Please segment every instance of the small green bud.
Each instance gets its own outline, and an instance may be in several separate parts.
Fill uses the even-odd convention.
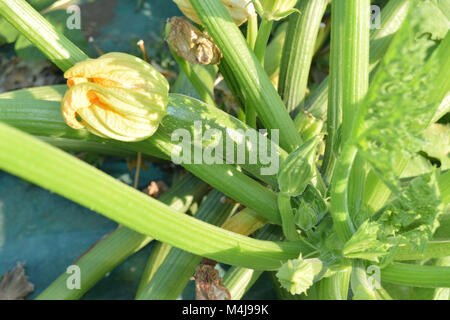
[[[302,201],[303,199],[306,203],[310,204],[315,211],[318,216],[318,220],[320,221],[328,211],[328,205],[327,203],[317,189],[309,185],[307,187],[302,195]]]
[[[281,192],[291,196],[297,196],[301,195],[313,177],[315,172],[315,168],[316,148],[321,138],[317,137],[309,140],[288,156],[281,166],[278,176],[279,187]]]
[[[303,260],[301,256],[297,259],[293,259],[289,260],[282,265],[278,271],[276,275],[282,287],[284,288],[293,295],[305,293],[314,283],[314,278],[321,272],[323,267],[323,263],[318,259],[304,259]]]
[[[305,111],[303,111],[296,117],[295,122],[296,127],[298,131],[301,135],[302,139],[306,141],[320,134],[322,130],[323,126],[323,121],[316,118],[311,114]]]
[[[314,208],[303,199],[302,199],[299,207],[296,211],[295,220],[296,225],[301,229],[306,231],[312,229],[318,222],[316,211],[315,212]]]
[[[253,0],[254,5],[257,11],[262,18],[269,20],[279,20],[284,18],[288,16],[294,12],[300,12],[294,8],[298,0]]]

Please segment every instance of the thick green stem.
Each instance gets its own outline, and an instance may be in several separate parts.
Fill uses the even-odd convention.
[[[229,269],[225,275],[222,283],[226,286],[230,293],[232,300],[237,300],[241,299],[244,295],[252,286],[261,275],[263,273],[261,270],[257,270],[233,266]],[[269,240],[273,241],[282,240],[283,236],[281,231],[279,227],[274,225],[269,224],[257,232],[256,237],[258,239],[265,240]]]
[[[370,44],[370,70],[372,70],[372,74],[374,69],[384,55],[394,35],[400,27],[407,14],[409,6],[409,0],[391,0],[386,4],[381,13],[381,25],[379,29],[375,29],[371,31]],[[305,102],[305,109],[317,118],[325,120],[327,111],[330,78],[326,77],[320,84],[311,94]]]
[[[269,122],[276,121],[274,125],[267,128],[281,129],[280,136],[283,144],[293,149],[301,142],[299,136],[280,99],[263,69],[257,61],[223,5],[219,1],[219,6],[213,5],[213,14],[218,7],[222,15],[227,17],[227,24],[230,33],[226,32],[214,14],[209,24],[213,31],[210,35],[218,37],[222,41],[216,41],[218,44],[244,42],[241,46],[243,56],[234,50],[234,46],[228,46],[227,56],[231,57],[231,67],[236,66],[249,67],[254,66],[255,71],[249,79],[247,70],[232,70],[241,71],[240,76],[242,87],[254,86],[250,91],[252,98],[247,101],[251,103],[260,103],[260,111]],[[44,19],[24,1],[3,1],[0,6],[0,13],[5,14],[12,23],[17,23],[23,33],[32,43],[40,48],[48,48],[42,51],[53,61],[59,62],[62,55],[66,57],[63,64],[58,64],[64,71],[74,64],[87,58],[83,53],[60,34],[53,30],[52,33],[58,41],[52,41],[52,37],[43,37],[36,34],[35,30],[40,30],[38,25],[46,25]],[[273,217],[281,223],[276,207],[276,197],[265,198],[273,203],[268,206],[263,204],[259,201],[265,197],[255,197],[244,191],[249,189],[237,181],[243,182],[248,178],[234,167],[222,165],[217,172],[221,172],[229,181],[230,177],[236,182],[225,185],[242,190],[230,192],[223,192],[227,195],[255,210],[272,211]],[[214,165],[205,166],[199,165],[185,165],[206,181],[211,180],[210,174],[215,175]],[[165,146],[165,157],[171,154],[170,142],[165,141],[155,141],[156,145]],[[223,183],[218,179],[213,185],[222,190]],[[250,66],[243,62],[246,55],[252,62]],[[201,3],[210,9],[210,1],[206,1]],[[162,152],[152,146],[152,152],[161,154]],[[234,42],[233,35],[238,33],[238,39]],[[257,206],[245,204],[249,200]],[[233,41],[229,41],[223,39],[230,37]],[[265,189],[260,185],[260,192]],[[63,48],[59,40],[63,41]],[[133,144],[126,144],[131,148]],[[262,79],[260,84],[258,79]],[[267,193],[267,189],[262,193]],[[205,170],[199,169],[200,166]]]
[[[264,61],[265,53],[268,41],[271,34],[272,29],[273,25],[273,21],[269,20],[263,18],[261,22],[256,41],[254,49],[255,54],[257,58],[260,62],[263,67],[264,65]]]
[[[298,2],[297,8],[302,14],[294,13],[290,15],[285,44],[284,43],[283,54],[280,71],[280,77],[278,91],[286,105],[288,111],[292,114],[296,114],[302,109],[307,88],[309,75],[317,37],[320,25],[328,0],[317,0],[313,1],[307,0],[302,0]]]
[[[109,176],[78,159],[44,143],[14,128],[0,123],[0,168],[87,207],[138,232],[183,249],[195,254],[225,263],[251,268],[272,270],[277,269],[282,261],[297,256],[303,250],[305,255],[312,249],[300,242],[273,242],[256,240],[227,231],[178,212]]]
[[[150,256],[148,260],[143,273],[141,277],[137,292],[136,293],[136,298],[140,296],[159,268],[164,262],[173,247],[165,243],[159,242],[155,244],[155,245],[151,252]]]
[[[353,299],[358,300],[392,300],[387,292],[382,288],[380,283],[376,283],[373,281],[378,281],[380,280],[375,278],[373,279],[369,278],[368,272],[372,270],[368,269],[366,264],[363,260],[357,259],[353,261],[351,280],[351,287],[354,295]]]
[[[129,158],[137,156],[135,152],[115,147],[110,145],[104,144],[97,142],[86,141],[80,140],[59,138],[45,137],[36,137],[45,142],[61,149],[68,152],[83,153],[93,153],[97,154],[114,156],[119,157],[127,157]],[[153,161],[158,161],[158,159],[153,157],[149,157]]]
[[[398,248],[395,254],[394,260],[399,261],[403,261],[424,260],[436,258],[443,258],[450,255],[450,240],[434,240],[428,242],[424,252],[421,252],[408,245]]]
[[[24,0],[2,0],[0,3],[0,14],[21,33],[25,36],[57,66],[64,71],[70,68],[73,64],[84,60],[88,57],[81,50],[62,34],[56,31],[54,27]]]
[[[434,293],[433,300],[447,300],[447,302],[450,298],[450,288],[436,288]],[[442,258],[437,260],[434,265],[439,266],[450,266],[450,256],[446,256],[448,257]]]
[[[347,144],[340,155],[333,178],[331,182],[331,207],[330,209],[334,224],[335,229],[337,234],[344,243],[350,239],[355,230],[348,209],[348,182],[354,160],[357,154],[357,149],[355,145]]]
[[[365,175],[365,169],[361,158],[357,157],[357,148],[352,146],[357,130],[362,125],[356,122],[359,112],[359,105],[368,90],[369,50],[369,26],[370,0],[355,1],[333,0],[332,5],[333,17],[337,26],[337,31],[341,30],[345,32],[337,34],[335,29],[332,34],[332,49],[331,72],[332,88],[330,98],[330,105],[335,98],[339,103],[334,105],[333,114],[339,114],[339,107],[342,111],[342,121],[339,145],[342,150],[333,173],[331,197],[331,207],[332,215],[336,225],[336,230],[341,240],[345,241],[349,239],[353,230],[349,208],[357,209],[362,198]],[[336,122],[333,127],[328,129],[336,130],[338,124]],[[333,143],[332,149],[336,152],[337,146]]]
[[[327,123],[327,134],[324,158],[321,170],[326,182],[330,182],[337,159],[339,140],[338,130],[342,121],[343,97],[344,75],[344,49],[346,44],[345,25],[345,2],[338,0],[332,0],[332,13],[330,66],[330,77],[328,94]]]
[[[291,241],[295,241],[299,239],[299,235],[296,229],[294,218],[294,214],[293,209],[291,203],[291,196],[287,195],[280,192],[278,195],[278,205],[280,212],[282,223],[283,232],[287,240]]]
[[[250,47],[254,50],[256,42],[258,35],[258,16],[259,15],[256,14],[249,16],[247,24],[247,41]]]
[[[255,13],[248,18],[247,31],[247,41],[251,49],[255,50],[255,46],[257,42],[258,36],[258,17]],[[257,117],[255,109],[253,108],[251,104],[247,103],[245,106],[245,115],[246,123],[251,127],[255,129],[257,128]]]
[[[237,267],[233,266],[227,272],[224,277],[223,284],[229,291],[232,300],[240,300],[244,295],[253,285],[258,279],[262,275],[263,271],[250,269],[246,268]]]
[[[245,88],[245,105],[251,104],[256,110],[260,119],[266,128],[279,130],[280,144],[288,153],[295,150],[302,142],[292,120],[289,116],[281,99],[270,81],[269,77],[230,16],[221,1],[211,0],[191,0],[191,3],[201,19],[203,24],[208,32],[220,49],[225,59],[232,70],[237,81],[241,87]]]

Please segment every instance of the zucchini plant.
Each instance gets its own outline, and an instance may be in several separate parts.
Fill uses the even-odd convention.
[[[428,299],[449,299],[450,277],[450,210],[450,176],[447,153],[437,160],[426,152],[448,131],[430,130],[436,126],[448,127],[450,80],[448,1],[424,0],[390,0],[382,7],[379,26],[371,28],[371,0],[174,0],[186,18],[169,19],[166,30],[169,47],[181,70],[176,80],[171,84],[153,66],[136,56],[114,52],[90,58],[24,0],[3,0],[0,4],[0,16],[63,71],[68,84],[18,90],[0,94],[0,168],[87,207],[119,223],[120,227],[75,262],[84,272],[79,291],[66,288],[67,274],[63,274],[38,295],[38,299],[79,299],[107,273],[151,241],[158,241],[150,256],[135,298],[140,299],[177,299],[189,281],[204,258],[232,266],[224,276],[225,297],[240,300],[263,272],[270,272],[280,299],[404,299],[408,289],[425,288]],[[144,154],[176,164],[178,172],[189,172],[159,199],[150,198],[68,153],[75,144],[78,150]],[[320,83],[314,80],[314,63],[329,50],[329,75]],[[226,108],[214,85],[223,80],[236,108]],[[195,214],[185,214],[194,201],[200,205]],[[448,150],[448,137],[442,140],[442,148]],[[331,17],[331,26],[322,23]],[[186,90],[186,83],[196,91]],[[272,36],[275,27],[282,29]]]

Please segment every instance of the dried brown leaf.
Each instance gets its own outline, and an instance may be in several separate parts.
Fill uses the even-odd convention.
[[[6,273],[1,280],[0,285],[0,300],[23,300],[25,296],[29,294],[34,291],[34,285],[28,281],[28,277],[25,273],[24,264],[20,262],[18,262],[16,267],[12,270]]]

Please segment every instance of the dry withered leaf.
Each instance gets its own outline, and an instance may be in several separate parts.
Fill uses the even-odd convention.
[[[186,19],[182,17],[174,17],[169,19],[170,31],[168,37],[168,41],[173,50],[181,57],[193,64],[198,64],[207,65],[219,63],[222,56],[221,52],[212,39],[208,34],[201,31],[193,25]]]
[[[25,296],[29,294],[34,291],[34,285],[28,281],[28,277],[25,273],[24,264],[20,262],[18,262],[16,267],[12,270],[6,273],[3,277],[0,282],[0,300],[23,300]]]
[[[222,281],[217,270],[214,268],[217,262],[207,259],[203,259],[203,262],[198,266],[194,277],[196,282],[196,300],[230,300],[231,296],[227,288],[221,283]]]
[[[146,193],[150,196],[157,198],[161,195],[168,190],[168,188],[167,184],[163,181],[152,181],[148,187],[146,188],[145,193]]]

